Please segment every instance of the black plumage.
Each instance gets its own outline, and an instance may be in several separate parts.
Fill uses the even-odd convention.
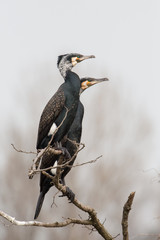
[[[64,185],[65,181],[64,179],[65,177],[71,169],[72,166],[76,158],[76,153],[79,147],[80,139],[81,141],[82,127],[82,123],[84,112],[84,108],[83,104],[79,101],[77,110],[75,118],[67,134],[63,139],[62,142],[62,146],[67,149],[69,153],[73,160],[69,163],[70,167],[65,167],[62,171],[61,176],[61,180]],[[42,206],[43,201],[46,193],[47,193],[51,186],[53,186],[52,180],[41,173],[40,176],[40,193],[36,211],[35,218],[37,218]],[[43,157],[42,159],[40,168],[43,169],[53,166],[54,166],[55,162],[57,162],[59,157],[57,155],[49,154],[51,153],[46,153]],[[81,79],[81,88],[80,93],[81,93],[86,89],[91,86],[97,83],[108,80],[107,78],[98,79],[90,78],[85,78]],[[46,170],[49,174],[54,175],[50,170]]]
[[[76,115],[74,120],[67,134],[67,138],[64,138],[63,144],[62,144],[68,151],[70,155],[73,159],[72,160],[69,164],[71,166],[67,167],[67,165],[63,170],[61,176],[61,178],[62,182],[66,182],[64,180],[65,177],[71,169],[71,167],[73,164],[76,158],[76,153],[79,147],[79,144],[81,140],[82,128],[82,124],[84,113],[84,108],[83,104],[79,101]],[[80,91],[81,93],[89,87],[101,82],[109,80],[106,78],[97,79],[93,78],[82,78],[81,81],[81,87]]]
[[[37,149],[40,149],[46,147],[46,141],[48,145],[48,133],[49,133],[52,126],[54,123],[58,127],[64,119],[63,123],[60,127],[54,137],[54,142],[60,142],[61,140],[68,131],[74,119],[77,109],[79,100],[79,96],[80,82],[78,75],[72,72],[73,73],[68,73],[66,78],[65,79],[65,83],[63,83],[55,94],[50,100],[46,106],[42,114],[40,121],[38,133],[37,145]],[[65,119],[65,115],[67,110],[68,110],[67,116]]]
[[[42,113],[40,120],[38,131],[37,146],[36,144],[37,150],[45,148],[50,140],[53,133],[52,126],[55,124],[56,127],[58,127],[57,131],[52,140],[51,146],[55,143],[60,142],[67,133],[74,119],[76,114],[79,101],[80,84],[80,80],[78,75],[70,70],[76,65],[76,64],[86,59],[93,58],[95,57],[92,55],[88,56],[84,56],[79,54],[66,54],[58,57],[57,65],[61,74],[65,81],[59,88],[58,90],[50,100],[47,104]],[[36,212],[34,218],[37,218],[42,204],[43,203],[44,195],[47,189],[42,190],[38,201]],[[41,184],[45,186],[48,184],[48,179],[46,184]],[[43,163],[41,167],[42,169]]]
[[[53,142],[60,142],[67,133],[75,117],[78,105],[79,99],[80,84],[80,80],[77,74],[71,71],[71,70],[77,63],[89,58],[93,58],[93,55],[89,56],[85,56],[78,54],[67,54],[59,56],[57,64],[61,74],[65,81],[59,88],[58,90],[50,100],[47,104],[42,113],[40,120],[38,132],[37,145],[36,144],[37,149],[41,149],[45,147],[48,142],[48,135],[49,135],[53,125],[55,123],[57,128],[63,120],[63,124],[59,128],[57,132],[54,137]],[[66,118],[64,119],[67,110],[68,112]]]

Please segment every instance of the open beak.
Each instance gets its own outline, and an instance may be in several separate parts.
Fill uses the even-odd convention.
[[[77,62],[80,62],[87,59],[94,58],[96,57],[94,55],[90,55],[88,56],[83,56],[79,58],[77,58]]]

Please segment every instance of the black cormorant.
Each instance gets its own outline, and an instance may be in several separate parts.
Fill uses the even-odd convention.
[[[73,158],[71,162],[69,162],[70,167],[65,167],[62,171],[61,176],[61,180],[65,185],[64,177],[65,179],[65,177],[71,169],[71,167],[73,164],[76,158],[76,155],[75,155],[79,147],[80,139],[81,141],[82,127],[82,123],[84,112],[84,107],[80,100],[78,106],[77,112],[74,120],[67,134],[67,137],[64,137],[62,141],[63,145],[63,147],[67,149],[71,157]],[[102,78],[98,79],[92,78],[82,78],[81,81],[81,87],[80,91],[81,93],[85,90],[89,88],[89,87],[101,82],[108,81],[108,78]]]
[[[71,169],[76,157],[76,153],[78,149],[81,138],[82,128],[82,123],[84,112],[84,107],[83,105],[79,100],[78,107],[75,118],[66,136],[65,135],[62,141],[62,146],[66,148],[68,151],[71,157],[73,157],[72,161],[69,163],[70,167],[65,167],[62,171],[61,177],[61,181],[64,185],[65,183],[64,177],[65,179],[65,177]],[[45,195],[48,191],[53,185],[52,180],[40,172],[40,194],[38,200],[35,214],[34,218],[35,220],[38,216],[42,206]],[[59,157],[48,152],[43,155],[41,163],[40,169],[44,169],[52,166],[56,166]],[[86,89],[89,87],[101,82],[109,80],[106,78],[97,79],[93,78],[82,78],[81,81],[81,86],[80,93],[81,93]],[[56,173],[56,169],[52,169],[54,170],[47,170],[48,173],[54,176]],[[50,134],[49,139],[52,138]]]
[[[79,54],[75,54],[67,54],[59,56],[57,64],[59,70],[65,81],[59,88],[47,104],[42,113],[39,124],[37,143],[37,150],[45,148],[48,143],[48,136],[54,132],[55,128],[61,125],[55,135],[52,143],[60,142],[67,133],[75,117],[78,105],[79,100],[80,82],[79,76],[75,73],[70,70],[78,63],[86,59],[93,58],[95,57],[92,55],[88,56],[84,56]],[[65,119],[65,115],[68,110],[66,118]],[[63,120],[63,124],[60,123],[62,123]]]
[[[74,119],[76,114],[79,101],[80,84],[80,80],[78,75],[70,70],[76,65],[76,64],[84,60],[96,57],[92,55],[86,56],[75,53],[61,55],[58,57],[57,66],[61,74],[65,81],[59,88],[57,91],[49,101],[45,107],[42,113],[39,124],[37,142],[36,148],[39,150],[45,148],[48,144],[50,139],[56,128],[58,128],[52,140],[52,146],[55,143],[60,142],[67,133]],[[41,203],[40,199],[39,200]]]

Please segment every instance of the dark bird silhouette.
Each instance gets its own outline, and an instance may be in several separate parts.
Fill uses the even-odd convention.
[[[94,58],[93,54],[89,56],[85,56],[75,53],[71,53],[73,54],[68,54],[62,55],[58,57],[57,66],[61,74],[65,81],[59,88],[57,91],[49,101],[43,111],[40,119],[38,131],[37,145],[36,146],[37,150],[45,148],[48,144],[54,131],[58,127],[57,131],[52,140],[51,145],[55,145],[55,144],[60,142],[67,133],[75,117],[77,111],[79,100],[80,85],[80,81],[79,76],[75,73],[70,70],[78,63],[82,61],[90,58]],[[41,191],[38,201],[36,212],[34,218],[37,218],[42,205],[45,191]],[[56,160],[55,162],[54,164],[56,164]]]
[[[84,108],[83,104],[79,101],[77,110],[75,118],[66,136],[65,135],[62,141],[62,146],[67,149],[72,159],[69,164],[71,166],[67,166],[62,169],[61,177],[61,181],[64,185],[65,183],[64,177],[65,179],[65,177],[71,169],[72,166],[76,158],[76,153],[78,149],[81,138],[82,128],[82,123],[84,112]],[[53,185],[52,180],[40,172],[40,193],[39,198],[37,204],[36,211],[34,219],[38,217],[40,211],[44,200],[45,195]],[[59,157],[56,155],[52,154],[48,152],[43,155],[41,163],[40,169],[44,169],[52,166],[56,166]],[[106,78],[97,79],[93,78],[82,78],[81,81],[81,86],[80,93],[81,93],[86,89],[98,83],[109,80]],[[53,170],[47,170],[48,173],[54,176],[56,173],[56,169],[51,169]],[[51,138],[51,135],[48,137]]]
[[[36,144],[37,149],[42,149],[46,147],[48,143],[48,136],[52,134],[57,127],[61,124],[56,133],[53,139],[52,143],[60,142],[67,133],[75,117],[78,105],[79,100],[80,82],[79,76],[75,73],[70,70],[78,63],[86,59],[93,58],[95,57],[93,55],[89,56],[85,56],[78,54],[66,54],[58,57],[57,65],[61,74],[65,81],[59,88],[58,90],[49,101],[43,111],[40,119],[38,132],[37,145]],[[66,111],[68,111],[66,118],[65,117]],[[63,120],[63,124],[60,123],[62,123]]]
[[[73,164],[75,160],[77,155],[75,155],[79,147],[79,144],[81,140],[82,128],[82,124],[84,113],[84,107],[80,100],[78,106],[77,112],[74,120],[67,134],[67,138],[66,136],[62,141],[62,143],[63,147],[67,149],[72,159],[69,163],[70,166],[63,169],[61,175],[61,180],[65,185],[65,181],[64,179],[65,177],[71,169],[71,167]],[[81,93],[85,90],[89,88],[89,87],[101,82],[108,81],[108,79],[106,78],[94,79],[96,78],[82,78],[81,81],[81,87],[80,91]]]

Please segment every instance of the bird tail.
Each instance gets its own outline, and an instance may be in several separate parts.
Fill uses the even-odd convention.
[[[45,195],[45,194],[43,191],[41,192],[40,193],[37,204],[35,213],[34,218],[35,219],[37,219],[38,215],[39,217],[40,210],[41,210]]]

